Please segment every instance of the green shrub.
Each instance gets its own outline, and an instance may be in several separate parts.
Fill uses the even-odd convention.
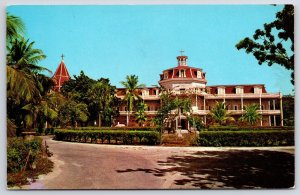
[[[73,141],[82,142],[87,143],[85,142],[97,143],[120,144],[118,143],[125,144],[139,144],[154,145],[158,143],[159,141],[159,133],[155,131],[149,131],[127,130],[55,130],[54,135],[55,133],[55,138],[56,140],[65,141]]]
[[[222,126],[218,125],[216,126],[208,126],[204,129],[207,131],[248,131],[265,130],[294,130],[294,127],[292,126],[273,126]]]
[[[33,140],[29,141],[25,141],[21,138],[10,138],[8,139],[7,148],[7,172],[10,173],[14,173],[18,172],[23,169],[26,163],[26,160],[30,150],[31,154],[29,156],[28,165],[31,166],[34,162],[37,156],[41,149],[42,141],[40,138],[34,138]]]
[[[258,131],[204,131],[199,133],[198,144],[200,146],[294,146],[294,131],[280,130],[266,130],[264,131],[260,130]]]
[[[153,127],[125,127],[127,126],[123,127],[102,127],[90,126],[88,127],[80,127],[69,129],[72,130],[110,130],[108,131],[115,130],[129,130],[133,131],[131,130],[146,131],[152,131],[156,129]]]

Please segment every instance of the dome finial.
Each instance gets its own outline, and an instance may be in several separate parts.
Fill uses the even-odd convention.
[[[62,61],[63,61],[65,56],[64,55],[64,54],[61,55]]]

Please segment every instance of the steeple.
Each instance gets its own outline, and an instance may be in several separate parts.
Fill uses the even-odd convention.
[[[187,61],[188,57],[182,54],[185,52],[182,50],[180,51],[181,55],[179,56],[177,56],[178,64],[178,66],[187,66]]]
[[[62,58],[60,63],[53,76],[52,75],[52,80],[55,82],[54,91],[60,92],[62,86],[64,82],[69,80],[70,79],[70,75],[69,75],[68,71],[64,62],[64,55],[62,54],[61,58]]]

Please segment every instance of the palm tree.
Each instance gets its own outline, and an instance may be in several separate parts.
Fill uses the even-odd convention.
[[[255,104],[252,104],[248,106],[245,106],[245,113],[241,116],[239,120],[244,121],[246,121],[252,125],[254,125],[258,120],[262,119],[262,116],[258,113],[259,105]]]
[[[135,116],[136,122],[140,125],[138,126],[142,126],[144,123],[145,122],[147,121],[147,118],[145,114],[145,110],[147,109],[147,104],[146,104],[142,101],[141,100],[138,104],[136,114],[135,112]]]
[[[120,82],[126,89],[126,93],[124,99],[127,103],[127,114],[126,123],[127,127],[129,123],[130,114],[132,111],[134,103],[136,99],[141,99],[140,95],[137,93],[139,92],[138,89],[143,87],[146,85],[142,84],[138,84],[138,76],[134,75],[127,75],[126,77],[126,81],[122,81]]]
[[[213,120],[219,124],[221,125],[226,124],[224,123],[228,120],[233,120],[233,118],[229,116],[229,114],[226,109],[226,106],[224,102],[216,102],[216,103],[215,107],[212,108],[210,112],[210,114]]]
[[[6,21],[7,27],[7,33],[6,31],[7,39],[6,37],[7,44],[10,44],[11,41],[15,39],[16,39],[22,35],[24,35],[25,31],[25,26],[22,20],[18,17],[10,14],[11,13],[6,13],[6,17],[7,17]]]
[[[48,93],[41,98],[38,102],[32,102],[22,107],[23,110],[26,111],[25,120],[26,124],[29,126],[33,125],[33,127],[36,127],[36,124],[43,126],[46,122],[46,128],[49,121],[52,121],[58,118],[58,107],[64,102],[64,98],[61,94],[53,92],[52,93]]]
[[[36,75],[46,70],[46,71],[51,72],[51,71],[45,68],[38,65],[38,62],[42,60],[46,57],[41,50],[33,48],[34,42],[29,43],[29,40],[25,40],[24,38],[19,39],[21,40],[15,39],[12,44],[8,49],[7,60],[7,88],[8,96],[14,96],[18,100],[22,99],[28,102],[38,96],[40,96],[38,87],[36,87],[40,85],[36,83],[37,79],[36,80]]]

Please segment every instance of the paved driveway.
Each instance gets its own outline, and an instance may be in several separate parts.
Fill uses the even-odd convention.
[[[294,186],[294,147],[266,148],[233,148],[177,147],[141,146],[104,145],[96,144],[86,144],[56,141],[46,137],[46,140],[50,150],[54,154],[51,158],[55,165],[52,173],[41,176],[36,182],[23,187],[29,189],[166,189],[215,188],[286,188]]]

